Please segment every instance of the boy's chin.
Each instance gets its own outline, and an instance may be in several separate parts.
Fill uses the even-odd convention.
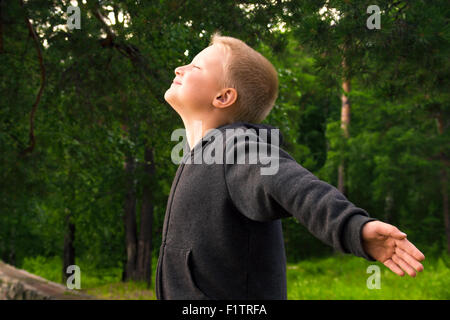
[[[168,100],[170,97],[170,88],[168,88],[165,93],[164,95],[164,99],[168,102],[169,102]]]
[[[164,96],[165,101],[176,111],[178,112],[179,108],[177,102],[176,104],[176,99],[174,99],[173,95],[167,92],[170,90],[167,90]]]
[[[170,92],[170,88],[165,92],[164,97],[165,101],[173,107],[173,102],[174,98],[172,93]]]

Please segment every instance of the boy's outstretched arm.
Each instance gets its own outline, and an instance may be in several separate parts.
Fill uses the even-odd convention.
[[[364,224],[362,231],[362,237],[363,247],[367,254],[376,260],[381,262],[392,271],[400,276],[404,276],[404,270],[409,276],[416,277],[416,272],[423,271],[423,265],[419,262],[424,260],[425,256],[406,238],[407,235],[394,226],[380,221],[372,221]]]
[[[299,164],[288,154],[284,150],[276,148],[275,156],[266,156],[279,166],[274,175],[261,175],[261,164],[243,164],[234,163],[224,165],[224,172],[229,194],[236,208],[249,219],[262,222],[292,216],[304,225],[316,238],[342,252],[365,258],[370,261],[378,260],[395,273],[401,276],[406,272],[411,276],[415,276],[417,271],[423,270],[423,266],[418,262],[424,260],[424,255],[411,243],[406,239],[406,235],[393,226],[379,221],[368,214],[365,210],[354,205],[338,190],[333,186],[319,179]],[[252,145],[256,143],[251,138],[249,141],[241,139],[236,143],[237,149],[247,146],[247,150],[252,150]],[[226,159],[234,153],[233,147],[225,150]],[[260,142],[260,145],[264,151],[264,143]],[[268,160],[263,163],[273,163]],[[257,150],[254,145],[253,150]]]

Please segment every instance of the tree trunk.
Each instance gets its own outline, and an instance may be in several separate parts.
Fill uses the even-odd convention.
[[[66,209],[65,222],[66,230],[64,238],[63,259],[63,267],[62,274],[63,274],[62,278],[64,283],[67,281],[68,277],[67,272],[66,274],[67,268],[71,265],[75,265],[75,249],[74,245],[75,237],[75,224],[71,220],[72,213]]]
[[[134,159],[131,155],[128,155],[125,162],[126,182],[126,192],[124,208],[124,217],[125,235],[127,259],[124,272],[123,280],[126,281],[131,280],[135,278],[136,262],[137,251],[136,248],[137,237],[136,214],[136,195],[134,179],[135,164]]]
[[[450,224],[449,209],[448,188],[448,182],[447,171],[443,164],[442,163],[441,174],[441,188],[443,203],[443,212],[444,218],[445,230],[447,241],[447,251],[450,256]]]
[[[3,18],[2,20],[3,13],[2,8],[4,4],[3,5],[3,0],[0,0],[0,54],[2,54],[4,50],[3,41]]]
[[[447,240],[447,251],[450,255],[450,223],[449,208],[448,189],[447,162],[445,158],[445,154],[441,151],[440,160],[441,164],[440,173],[441,191],[442,195],[443,207],[443,211],[445,231]],[[442,114],[442,110],[436,119],[437,126],[439,135],[444,135],[444,122]]]
[[[15,265],[16,265],[16,259],[15,244],[16,234],[15,229],[16,229],[14,225],[11,230],[11,236],[9,240],[9,248],[8,257],[6,261],[10,264]],[[15,209],[14,212],[15,214]]]
[[[393,224],[393,207],[394,199],[391,192],[388,192],[385,198],[385,205],[384,209],[385,217],[385,222],[388,223]]]
[[[351,89],[350,84],[350,79],[345,79],[342,84],[343,91],[344,91],[341,97],[342,104],[341,105],[341,129],[343,130],[343,134],[346,139],[349,137],[349,132],[348,128],[350,123],[350,102],[348,97],[348,93],[349,93]],[[345,163],[342,159],[338,169],[338,189],[341,193],[345,194],[346,191],[345,186]],[[343,62],[343,68],[345,68],[345,62]]]
[[[145,281],[149,287],[151,286],[152,262],[152,256],[151,252],[152,246],[152,236],[153,214],[153,205],[152,182],[154,179],[155,169],[153,153],[153,149],[147,146],[145,149],[144,161],[145,159],[144,167],[145,179],[144,177],[143,189],[140,228],[138,246],[136,280]]]
[[[340,165],[339,163],[338,172],[338,189],[341,193],[345,195],[346,190],[345,189],[345,180],[344,176],[345,176],[344,168],[345,168],[344,162],[342,159]]]

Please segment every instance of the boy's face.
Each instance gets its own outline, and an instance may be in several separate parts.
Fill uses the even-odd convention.
[[[213,45],[206,48],[196,55],[190,64],[178,67],[174,70],[176,75],[169,89],[165,93],[164,98],[180,115],[190,117],[195,116],[201,119],[201,113],[213,107],[212,103],[220,93],[222,81],[224,74],[224,63],[227,57],[223,46]]]

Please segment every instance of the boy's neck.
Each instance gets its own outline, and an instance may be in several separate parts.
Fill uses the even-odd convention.
[[[206,119],[198,120],[200,119],[192,120],[182,119],[185,127],[187,140],[189,145],[189,149],[192,150],[199,141],[204,137],[208,130],[213,129],[230,122],[222,119],[209,118],[211,119]]]

